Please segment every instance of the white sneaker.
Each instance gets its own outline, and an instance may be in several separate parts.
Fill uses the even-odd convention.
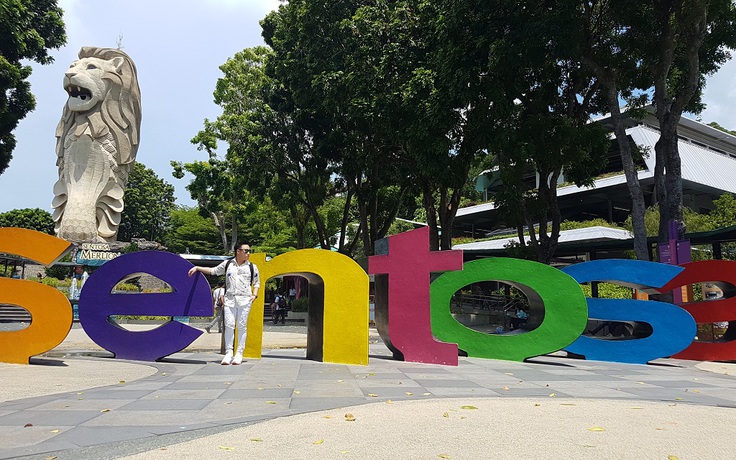
[[[240,365],[242,362],[243,358],[242,353],[236,353],[232,360],[232,364],[235,365]]]
[[[226,353],[226,354],[222,360],[221,363],[223,365],[230,365],[233,360],[233,353],[230,351]]]

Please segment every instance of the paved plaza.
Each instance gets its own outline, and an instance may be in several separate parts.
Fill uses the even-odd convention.
[[[728,443],[736,431],[736,365],[662,359],[646,366],[577,360],[555,355],[535,358],[524,363],[461,357],[458,367],[399,362],[394,360],[373,329],[368,366],[332,364],[306,360],[304,327],[268,326],[264,334],[263,358],[234,366],[220,366],[219,334],[204,334],[186,350],[155,363],[117,360],[88,340],[82,329],[75,327],[62,345],[43,356],[33,358],[31,366],[0,364],[3,392],[0,407],[0,458],[79,459],[126,458],[264,458],[271,456],[294,459],[476,459],[480,458],[733,459]]]

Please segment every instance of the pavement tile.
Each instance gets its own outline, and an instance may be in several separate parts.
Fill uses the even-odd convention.
[[[86,446],[132,440],[153,436],[151,432],[145,428],[133,425],[129,426],[82,426],[62,433],[54,440],[58,442],[64,442],[80,446]]]
[[[155,399],[149,398],[131,402],[119,408],[120,411],[154,411],[159,410],[166,411],[175,410],[179,411],[192,410],[198,410],[204,408],[212,400],[208,399],[169,399],[161,398]]]
[[[448,387],[463,388],[479,388],[479,386],[473,382],[465,380],[459,379],[444,379],[440,380],[438,379],[432,380],[416,379],[415,381],[417,385],[427,388],[444,388]]]
[[[293,393],[292,388],[264,388],[263,390],[255,389],[229,389],[224,391],[216,398],[211,398],[214,399],[237,400],[241,399],[260,398],[289,398]]]
[[[141,409],[136,411],[128,411],[118,410],[105,413],[103,417],[97,417],[75,427],[73,431],[81,427],[121,427],[134,426],[140,428],[145,428],[154,426],[177,425],[183,428],[201,423],[199,417],[199,411],[170,409],[172,410],[149,410]]]
[[[92,411],[101,412],[107,410],[117,409],[123,406],[139,400],[135,398],[127,399],[119,399],[115,398],[107,399],[88,399],[82,396],[74,396],[67,398],[60,398],[55,401],[40,404],[27,412],[38,411]]]
[[[130,400],[141,399],[156,391],[154,390],[147,390],[125,389],[116,390],[108,389],[104,390],[94,389],[93,390],[89,390],[77,392],[73,396],[77,398],[77,399],[82,398],[86,400],[102,399],[106,400],[115,399],[125,399]]]
[[[205,400],[211,400],[220,397],[228,389],[221,388],[216,389],[192,390],[174,390],[164,389],[153,392],[139,399],[143,400],[162,399],[182,399]]]
[[[350,398],[344,397],[340,398],[328,397],[310,397],[308,398],[294,397],[291,401],[289,408],[292,410],[299,412],[304,412],[321,411],[327,408],[331,409],[362,404],[366,404],[366,399],[363,397],[356,397]]]
[[[574,404],[577,398],[642,401],[664,401],[668,404],[700,405],[736,408],[736,377],[700,371],[689,361],[661,360],[650,366],[587,361],[556,356],[537,357],[522,363],[461,357],[458,367],[393,361],[386,347],[379,343],[370,345],[370,362],[365,366],[324,363],[307,360],[305,349],[264,349],[262,360],[249,360],[242,366],[220,366],[221,354],[210,352],[182,352],[155,363],[126,362],[156,367],[157,373],[137,381],[86,390],[11,401],[0,403],[0,439],[12,439],[13,444],[0,443],[0,459],[65,450],[74,459],[74,448],[150,439],[155,436],[178,433],[196,435],[195,431],[203,428],[225,430],[236,425],[297,414],[388,401],[480,397],[504,399],[529,397]],[[23,428],[26,423],[32,423],[33,427]]]

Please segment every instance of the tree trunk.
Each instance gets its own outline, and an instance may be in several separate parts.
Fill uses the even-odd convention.
[[[431,184],[425,180],[422,185],[422,199],[424,208],[426,213],[427,223],[429,227],[429,247],[430,251],[437,251],[439,247],[438,229],[437,220],[436,201],[433,194]]]
[[[634,250],[638,260],[649,260],[649,255],[646,230],[644,218],[646,206],[642,190],[638,178],[638,173],[632,157],[631,146],[625,131],[619,105],[618,92],[612,84],[606,90],[614,131],[617,141],[632,204],[632,221],[634,233]]]
[[[220,234],[222,246],[225,252],[229,251],[227,237],[223,220],[224,218],[221,213],[219,214],[214,212],[210,212],[213,219],[214,223],[218,230]]]

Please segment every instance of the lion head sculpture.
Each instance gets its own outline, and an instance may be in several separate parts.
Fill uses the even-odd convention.
[[[64,88],[69,97],[64,107],[62,117],[56,129],[56,150],[59,179],[54,186],[53,215],[57,236],[77,242],[87,241],[98,242],[115,240],[124,205],[123,196],[129,173],[134,165],[138,147],[141,118],[141,101],[136,68],[130,57],[119,49],[83,47],[64,76]]]

